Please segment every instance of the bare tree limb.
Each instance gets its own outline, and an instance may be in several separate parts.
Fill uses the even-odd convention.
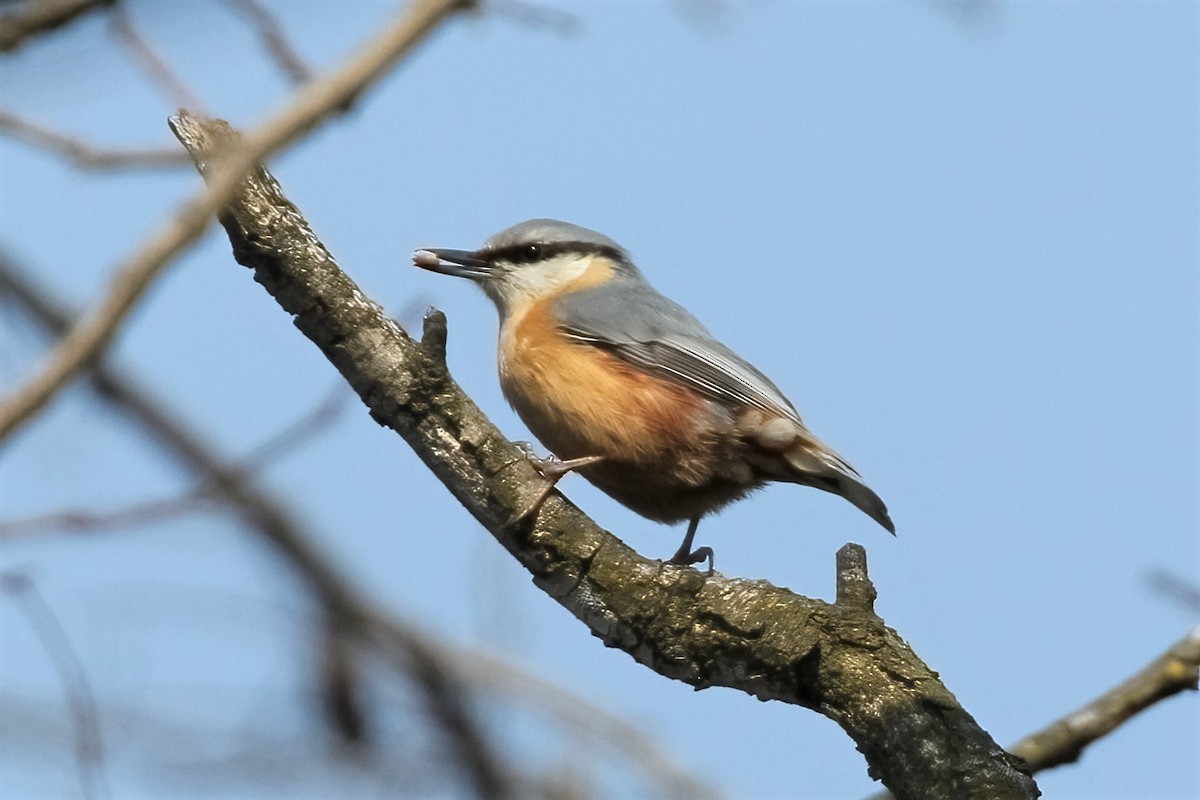
[[[109,795],[103,768],[103,740],[96,703],[85,671],[64,628],[53,610],[28,576],[20,572],[9,571],[0,574],[0,591],[16,598],[60,676],[71,712],[75,737],[76,764],[83,795],[90,800],[101,800]]]
[[[169,65],[137,30],[124,6],[115,4],[110,15],[112,32],[151,80],[157,83],[175,107],[186,107],[203,108],[197,97]]]
[[[324,78],[308,83],[288,106],[255,129],[242,142],[220,154],[220,163],[209,170],[207,186],[118,268],[103,299],[64,336],[35,375],[14,394],[0,400],[0,441],[30,419],[106,345],[147,288],[185,247],[200,236],[212,216],[236,192],[245,175],[263,159],[299,138],[336,110],[343,109],[409,52],[443,21],[462,6],[462,0],[422,0],[409,7],[373,39],[354,52],[343,66]],[[214,149],[205,154],[211,160],[219,156]]]
[[[1152,588],[1163,596],[1169,598],[1181,607],[1194,612],[1200,610],[1200,585],[1193,581],[1186,580],[1182,577],[1163,569],[1154,569],[1147,576],[1148,582]]]
[[[1023,739],[1010,750],[1025,759],[1033,770],[1038,771],[1076,761],[1086,747],[1137,714],[1159,701],[1185,690],[1197,690],[1200,679],[1200,627],[1197,627],[1163,654],[1137,673],[1104,694],[1042,730]]]
[[[340,573],[314,543],[318,539],[288,507],[246,479],[184,421],[181,414],[159,402],[145,385],[101,360],[92,367],[89,381],[97,394],[146,432],[182,468],[213,488],[247,528],[272,546],[323,607],[327,627],[337,628],[336,646],[343,648],[347,638],[361,641],[382,653],[398,672],[407,675],[414,662],[434,665],[443,678],[431,691],[444,691],[445,681],[450,680],[521,701],[567,727],[611,747],[631,761],[671,797],[701,800],[717,795],[668,760],[643,732],[585,699],[482,651],[444,645],[414,624],[377,607]],[[0,296],[14,299],[49,333],[56,336],[66,329],[72,315],[43,289],[38,287],[0,251]],[[480,765],[479,748],[455,747],[473,753],[475,768],[485,776],[501,773]],[[343,672],[331,678],[349,693],[350,674]],[[344,704],[326,712],[353,714],[355,710]],[[260,459],[273,447],[273,440],[257,450]],[[333,655],[344,658],[346,652],[341,648]],[[352,701],[348,694],[339,700]]]
[[[16,11],[0,16],[0,52],[8,52],[16,49],[32,35],[49,32],[69,23],[87,12],[111,5],[114,0],[28,0]]]
[[[347,748],[357,750],[366,748],[370,743],[369,715],[363,706],[359,689],[361,681],[351,637],[338,618],[327,614],[319,630],[317,651],[320,667],[321,706],[329,727],[335,732],[340,742]]]
[[[524,0],[489,0],[486,5],[487,11],[496,15],[508,17],[517,23],[528,27],[547,29],[564,36],[577,34],[582,26],[578,16],[569,12]]]
[[[152,524],[198,510],[222,500],[220,487],[210,477],[183,493],[134,503],[113,510],[69,509],[17,519],[0,519],[0,540],[55,532],[94,533],[101,531],[124,530]],[[315,408],[281,430],[228,468],[243,480],[249,480],[270,462],[298,446],[329,423],[345,403],[344,387],[340,386]],[[0,295],[14,291],[11,274],[5,259],[0,253]],[[114,380],[104,365],[97,365],[93,375],[101,381]]]
[[[246,182],[243,192],[219,214],[238,261],[253,268],[257,279],[351,384],[377,421],[399,433],[476,519],[530,571],[536,584],[585,623],[598,638],[661,674],[699,688],[720,685],[817,710],[842,725],[868,759],[872,773],[900,798],[1027,798],[1039,795],[1023,764],[1003,751],[973,720],[932,672],[869,608],[864,555],[844,558],[838,604],[808,599],[761,581],[735,580],[642,558],[555,492],[534,518],[508,523],[542,487],[542,479],[518,449],[497,430],[452,380],[443,361],[447,327],[440,311],[427,314],[422,341],[414,341],[345,275],[271,176],[262,169]],[[209,151],[231,135],[226,126],[181,113],[171,127],[205,174]]]
[[[125,149],[102,148],[36,123],[22,119],[8,112],[0,111],[0,131],[33,146],[66,158],[78,168],[93,170],[126,169],[132,168],[151,169],[179,166],[190,163],[185,154],[175,150],[153,148]]]
[[[313,73],[289,42],[277,18],[272,14],[257,0],[226,0],[229,4],[240,11],[249,18],[254,25],[266,49],[280,69],[294,84],[300,84],[310,79]]]
[[[454,673],[446,671],[437,652],[418,643],[409,642],[401,654],[406,663],[406,672],[413,677],[421,688],[427,712],[449,734],[448,738],[455,749],[455,756],[470,777],[477,797],[492,800],[519,796],[514,778],[495,752],[492,744],[469,711],[462,683]]]
[[[137,502],[113,510],[67,509],[11,519],[0,519],[0,541],[9,541],[22,538],[60,532],[96,534],[104,531],[129,530],[162,522],[198,510],[212,501],[201,486],[182,494]]]

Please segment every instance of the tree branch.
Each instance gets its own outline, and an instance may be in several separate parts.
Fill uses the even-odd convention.
[[[871,611],[862,549],[845,557],[840,602],[831,604],[802,597],[762,581],[734,580],[643,558],[554,492],[536,516],[514,525],[508,523],[542,487],[542,479],[518,449],[495,428],[450,377],[444,363],[445,319],[438,311],[427,315],[423,341],[414,341],[344,274],[272,177],[260,169],[219,216],[239,262],[254,269],[254,275],[347,380],[379,423],[398,432],[473,516],[530,571],[536,584],[583,622],[598,638],[661,674],[699,688],[719,685],[813,709],[841,724],[867,758],[873,774],[900,798],[1027,798],[1039,793],[1019,760],[1008,755],[973,720],[927,666]],[[184,114],[172,119],[172,128],[207,178],[208,152],[232,135],[226,126]]]
[[[115,0],[29,0],[14,12],[0,16],[0,52],[8,52],[16,49],[30,36],[55,30],[89,11],[111,5]]]
[[[75,739],[76,764],[84,797],[88,800],[101,800],[109,795],[103,768],[104,749],[102,732],[95,698],[85,671],[65,629],[51,607],[27,575],[11,571],[0,573],[0,593],[8,594],[20,601],[22,609],[59,674],[72,716]]]
[[[92,533],[107,530],[123,530],[153,524],[207,507],[224,499],[221,488],[211,475],[203,480],[184,492],[153,499],[143,499],[116,509],[100,511],[83,508],[67,509],[16,519],[0,519],[0,541],[26,536],[55,532]],[[275,434],[268,440],[225,468],[231,477],[244,481],[250,480],[271,461],[301,444],[328,424],[342,407],[347,397],[340,384],[337,390],[317,407]],[[11,272],[0,252],[0,296],[9,293],[20,295],[23,290],[30,290],[29,285],[13,285]],[[115,384],[129,386],[101,364],[92,373],[94,387],[103,387]]]
[[[0,403],[0,440],[4,439],[36,413],[106,345],[146,289],[181,251],[202,233],[212,215],[234,195],[245,175],[260,161],[300,137],[336,110],[346,110],[364,89],[376,82],[390,67],[407,54],[441,22],[463,5],[463,0],[422,0],[406,10],[377,36],[357,50],[340,69],[300,90],[293,102],[238,143],[227,137],[225,143],[229,145],[207,172],[207,187],[190,201],[116,271],[103,300],[81,318],[47,358],[41,369],[26,385]],[[211,148],[204,157],[212,161],[219,153]]]
[[[37,148],[62,156],[79,168],[95,170],[136,168],[144,169],[170,167],[176,168],[189,162],[186,155],[175,150],[158,149],[154,148],[120,149],[98,147],[76,138],[4,111],[0,111],[0,131]]]
[[[1200,584],[1163,569],[1154,569],[1147,575],[1148,583],[1152,588],[1163,596],[1172,600],[1179,606],[1190,611],[1200,611]]]
[[[110,15],[112,33],[128,52],[147,77],[159,87],[176,107],[202,107],[197,97],[169,65],[137,30],[124,5],[116,5]]]
[[[1025,759],[1032,770],[1038,771],[1073,762],[1079,758],[1086,747],[1152,704],[1185,690],[1197,690],[1200,679],[1200,627],[1197,627],[1163,654],[1137,673],[1099,697],[1042,730],[1023,739],[1010,750]]]
[[[312,72],[288,40],[278,19],[256,0],[225,0],[232,6],[246,16],[254,26],[265,48],[279,68],[293,84],[300,84],[310,79]]]

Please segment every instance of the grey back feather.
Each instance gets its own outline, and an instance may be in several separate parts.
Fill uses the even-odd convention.
[[[555,310],[565,332],[578,339],[609,350],[640,369],[687,384],[703,395],[732,408],[751,406],[801,422],[800,417],[791,403],[766,376],[712,336],[704,326],[684,308],[657,292],[631,264],[621,264],[616,277],[605,284],[564,296],[557,300]]]
[[[483,250],[493,250],[516,244],[531,243],[579,242],[613,248],[624,255],[625,251],[619,244],[604,234],[575,224],[548,218],[535,218],[518,223],[491,236],[485,244]]]

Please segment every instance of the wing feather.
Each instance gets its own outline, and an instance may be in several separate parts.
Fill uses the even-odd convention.
[[[686,384],[705,396],[732,408],[749,406],[800,421],[797,411],[777,387],[761,372],[718,341],[685,309],[659,294],[638,276],[640,286],[620,286],[610,283],[560,298],[556,309],[562,331],[574,339],[608,350],[639,369]],[[638,292],[641,301],[632,305],[628,300],[630,288]]]
[[[801,446],[790,447],[782,456],[791,469],[774,477],[816,487],[845,497],[892,533],[896,530],[881,499],[865,485],[853,467],[808,432],[793,405],[767,377],[716,339],[686,310],[656,292],[633,267],[625,264],[626,272],[615,281],[559,298],[555,309],[562,332],[580,342],[608,350],[636,368],[686,384],[704,396],[734,411],[740,408],[753,407],[794,421],[799,427]]]

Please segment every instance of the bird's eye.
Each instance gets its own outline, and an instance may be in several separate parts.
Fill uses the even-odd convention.
[[[530,263],[542,260],[543,253],[543,249],[541,245],[536,243],[527,245],[525,249],[525,260]]]

